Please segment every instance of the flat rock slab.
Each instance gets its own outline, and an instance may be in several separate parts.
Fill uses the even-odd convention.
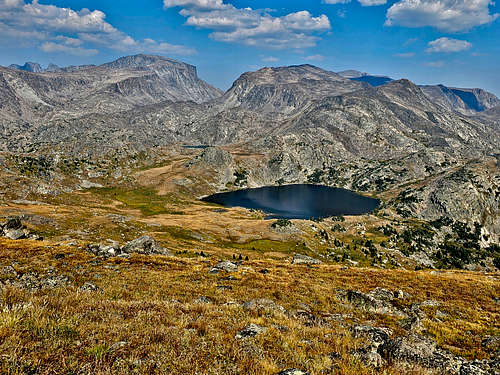
[[[292,264],[303,264],[316,265],[321,264],[323,263],[319,260],[306,255],[300,254],[295,254],[293,258],[292,259]]]

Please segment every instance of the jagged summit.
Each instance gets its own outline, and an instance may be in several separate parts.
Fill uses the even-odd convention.
[[[43,69],[40,64],[39,64],[35,62],[27,62],[23,65],[12,64],[8,67],[11,69],[19,70],[24,71],[38,73],[43,71]]]

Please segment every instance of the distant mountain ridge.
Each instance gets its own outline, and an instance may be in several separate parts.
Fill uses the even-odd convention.
[[[500,100],[493,94],[482,89],[452,88],[441,85],[437,85],[433,86],[420,86],[425,94],[434,101],[448,109],[459,112],[463,114],[474,114],[480,112],[482,112],[495,107],[500,106]]]
[[[32,62],[27,62],[23,65],[12,64],[7,68],[14,69],[24,71],[33,72],[38,73],[44,71],[40,64]]]
[[[483,89],[475,88],[464,88],[448,87],[440,84],[438,85],[420,85],[421,89],[427,97],[449,110],[459,112],[463,114],[472,115],[482,112],[500,105],[500,100],[493,94]],[[372,75],[368,73],[355,70],[346,70],[337,73],[340,75],[355,81],[364,82],[369,84],[374,87],[380,87],[394,80],[387,76]]]
[[[221,96],[221,91],[201,80],[197,75],[196,68],[191,65],[156,56],[136,55],[98,66],[85,66],[61,68],[54,66],[43,72],[36,72],[0,67],[0,117],[12,121],[27,121],[35,123],[42,123],[50,119],[79,117],[92,113],[108,114],[166,101],[178,102],[183,101],[205,102]],[[30,69],[35,65],[30,65]]]
[[[123,57],[104,65],[61,68],[53,66],[50,72],[34,73],[0,68],[0,91],[3,95],[0,104],[0,119],[10,122],[28,121],[35,127],[43,123],[46,129],[63,120],[66,127],[77,126],[83,118],[89,124],[99,123],[100,116],[117,128],[128,128],[143,124],[145,129],[149,126],[155,127],[142,137],[146,143],[165,143],[179,141],[197,141],[207,144],[226,144],[245,141],[252,142],[250,133],[258,129],[271,129],[293,117],[298,117],[327,98],[352,101],[356,92],[368,102],[375,97],[384,97],[372,103],[378,107],[386,106],[388,110],[407,111],[408,120],[400,119],[406,127],[408,121],[425,122],[431,127],[453,118],[456,123],[463,121],[455,117],[463,115],[476,116],[476,110],[494,108],[500,103],[499,99],[484,90],[448,88],[441,86],[418,86],[407,80],[394,81],[388,77],[380,77],[389,80],[380,86],[352,79],[363,77],[378,77],[356,71],[330,72],[309,64],[285,67],[266,68],[242,74],[225,93],[200,80],[194,66],[164,57],[143,54]],[[488,116],[476,117],[476,121],[494,123],[491,112]],[[161,133],[162,123],[170,132],[153,141]],[[176,104],[191,101],[199,105]],[[44,131],[41,137],[49,137],[50,132]],[[491,137],[486,137],[485,144],[490,144]],[[361,113],[374,113],[370,108]],[[447,144],[443,137],[438,143]],[[105,145],[112,147],[113,141]]]

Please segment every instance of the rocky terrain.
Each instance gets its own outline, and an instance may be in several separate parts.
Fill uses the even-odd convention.
[[[0,372],[16,374],[115,374],[142,373],[265,374],[500,374],[499,360],[500,172],[500,100],[483,90],[428,86],[352,71],[334,73],[309,65],[262,69],[242,74],[225,94],[199,79],[193,66],[162,57],[136,55],[99,66],[41,68],[34,63],[0,69],[0,338]],[[266,220],[265,213],[241,208],[222,208],[200,201],[200,197],[225,190],[305,182],[345,188],[382,200],[380,208],[368,215],[305,220]]]
[[[67,373],[92,374],[158,373],[257,374],[395,374],[418,374],[495,375],[500,371],[498,326],[498,274],[463,272],[379,270],[326,264],[318,259],[300,254],[280,257],[275,253],[262,257],[254,250],[216,250],[211,244],[198,245],[198,249],[182,250],[175,241],[169,241],[170,253],[157,253],[160,246],[152,238],[139,238],[121,247],[94,245],[84,248],[79,241],[54,242],[1,239],[0,324],[0,368],[4,373],[29,374]]]
[[[450,110],[456,111],[466,115],[469,114],[473,115],[490,109],[496,107],[500,106],[500,100],[494,95],[482,89],[449,88],[442,85],[435,86],[421,86],[422,89],[427,96],[434,102]]]
[[[75,69],[47,71],[42,72],[38,69],[24,71],[24,70],[0,68],[0,91],[2,99],[0,106],[0,114],[5,133],[18,127],[36,128],[48,122],[78,118],[91,114],[110,114],[165,101],[184,101],[205,102],[221,95],[220,91],[197,78],[196,68],[187,64],[156,56],[137,55],[120,59],[112,63]],[[16,124],[8,127],[9,123]]]

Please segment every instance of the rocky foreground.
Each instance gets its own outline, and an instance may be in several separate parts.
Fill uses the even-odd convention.
[[[178,251],[174,254],[156,255],[162,247],[151,238],[142,238],[119,247],[102,248],[74,243],[0,239],[1,252],[0,263],[0,332],[1,372],[15,374],[150,374],[155,373],[252,374],[475,374],[500,374],[500,358],[498,273],[387,271],[324,264],[317,259],[299,254],[279,260],[263,257],[254,252],[217,254],[209,252]]]

